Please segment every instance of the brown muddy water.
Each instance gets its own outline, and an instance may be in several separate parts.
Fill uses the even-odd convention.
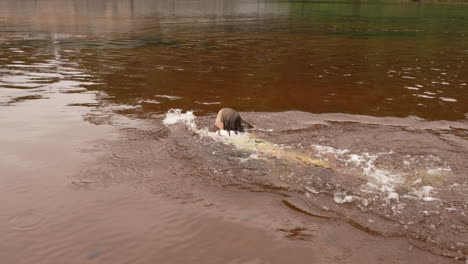
[[[468,254],[468,19],[468,4],[460,2],[401,2],[202,0],[198,1],[100,0],[96,1],[48,0],[0,0],[0,234],[0,263],[396,263],[464,263]],[[233,140],[222,139],[211,133],[216,112],[223,107],[236,108],[255,128]],[[328,169],[293,158],[300,156],[327,162]]]

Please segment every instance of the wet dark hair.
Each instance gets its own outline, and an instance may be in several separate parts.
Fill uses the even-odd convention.
[[[230,131],[240,132],[244,132],[244,125],[246,128],[250,128],[254,127],[252,126],[243,120],[238,112],[230,108],[223,108],[221,114],[221,121],[223,124],[223,129],[229,132]]]

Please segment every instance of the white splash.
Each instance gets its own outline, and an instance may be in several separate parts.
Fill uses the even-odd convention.
[[[220,102],[204,102],[196,101],[195,103],[199,104],[208,105],[218,105],[222,103]]]
[[[352,153],[346,149],[339,149],[327,146],[316,145],[312,145],[318,152],[318,156],[322,158],[326,158],[327,154],[334,154],[336,159],[347,165],[348,169],[357,168],[362,176],[379,189],[387,189],[393,191],[395,185],[402,182],[401,175],[397,173],[382,169],[375,165],[376,161],[380,156],[394,153],[392,152],[384,152],[371,154],[371,153],[366,152],[358,154]]]
[[[421,94],[414,94],[412,95],[418,97],[422,98],[426,98],[431,99],[435,98],[435,97],[427,95]]]
[[[350,203],[354,201],[359,199],[358,197],[350,195],[346,195],[345,193],[335,193],[333,199],[335,203],[339,204]]]
[[[417,87],[405,86],[406,89],[413,90],[418,90],[421,89]]]
[[[178,96],[162,95],[156,95],[153,97],[166,98],[170,100],[175,100],[183,98]]]
[[[440,175],[444,173],[445,172],[449,173],[452,172],[452,169],[448,166],[444,167],[429,168],[426,173],[431,174]]]
[[[207,129],[199,129],[195,122],[196,117],[193,113],[193,111],[186,111],[184,114],[181,109],[170,109],[166,114],[166,116],[163,121],[163,124],[167,126],[173,125],[177,123],[182,123],[186,125],[188,129],[202,137],[209,137],[217,141],[224,142],[229,140],[225,137],[221,136],[216,133],[208,131]]]
[[[166,114],[166,116],[163,122],[166,126],[172,125],[177,123],[180,122],[187,124],[191,126],[195,125],[195,116],[192,111],[188,111],[184,113],[183,114],[181,109],[170,109]]]
[[[316,156],[325,159],[330,162],[338,162],[341,173],[345,173],[359,178],[366,181],[360,186],[360,192],[354,193],[352,197],[348,197],[342,193],[335,194],[334,199],[335,202],[341,204],[363,199],[360,194],[365,195],[371,193],[382,195],[386,201],[395,201],[399,202],[401,197],[426,201],[433,201],[438,199],[431,196],[434,190],[432,186],[421,186],[423,182],[422,178],[414,178],[417,176],[423,177],[428,174],[440,177],[444,177],[452,173],[451,168],[447,165],[442,165],[440,158],[431,155],[427,156],[405,156],[401,162],[403,166],[394,168],[379,164],[377,159],[381,160],[387,155],[395,154],[392,151],[375,153],[364,152],[360,153],[353,153],[347,149],[339,149],[328,146],[316,145],[311,145],[317,152]],[[399,186],[408,186],[410,190],[407,194],[400,195],[396,191]],[[421,161],[426,164],[422,170],[413,167],[414,164],[421,164]],[[439,163],[438,165],[433,163]]]
[[[417,190],[412,193],[418,197],[418,198],[423,200],[426,201],[431,201],[438,200],[438,199],[431,196],[431,192],[433,192],[434,188],[435,187],[429,186],[424,186]]]
[[[439,97],[440,100],[448,102],[455,102],[458,100],[456,99],[445,97]]]

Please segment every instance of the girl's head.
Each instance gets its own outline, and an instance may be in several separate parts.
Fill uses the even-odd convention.
[[[245,123],[240,116],[238,112],[230,108],[222,108],[218,113],[215,123],[215,125],[218,129],[223,130],[223,129],[229,131],[243,132],[244,130],[243,123]]]

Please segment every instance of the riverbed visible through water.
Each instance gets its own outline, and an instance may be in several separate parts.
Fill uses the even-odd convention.
[[[0,234],[0,263],[386,263],[464,263],[468,253],[468,3],[464,2],[197,0],[104,0],[92,1],[52,0],[8,0],[0,2]],[[235,108],[254,128],[232,140],[215,135],[213,124],[218,110],[224,107]]]

